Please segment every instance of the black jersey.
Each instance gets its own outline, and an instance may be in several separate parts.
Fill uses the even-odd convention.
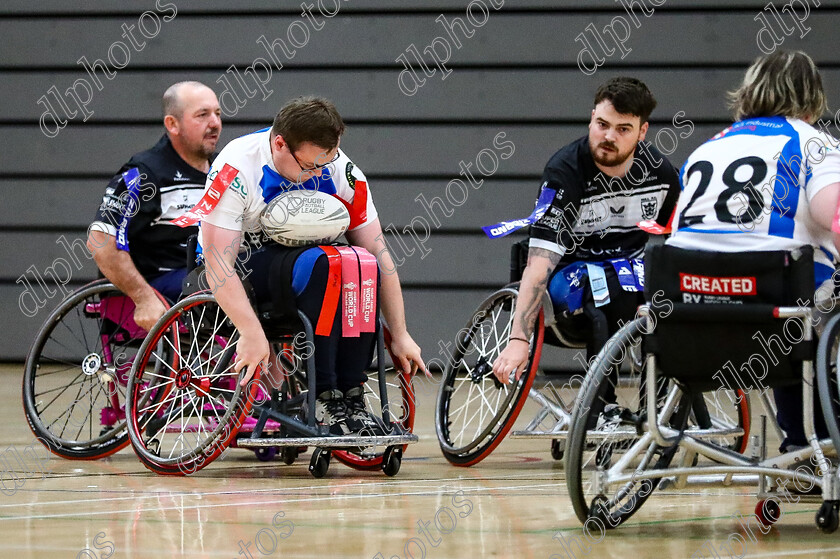
[[[641,220],[654,220],[665,226],[675,206],[680,191],[678,172],[662,154],[648,142],[640,142],[635,151],[632,165],[623,178],[609,177],[599,170],[592,157],[587,136],[562,148],[552,156],[544,170],[542,188],[555,190],[553,201],[539,220],[531,226],[529,246],[557,252],[567,261],[601,261],[609,259],[635,257],[641,253],[649,235],[636,226]]]
[[[94,227],[118,238],[118,230],[124,227],[131,257],[140,274],[148,279],[167,271],[186,267],[186,249],[188,237],[197,232],[197,227],[182,228],[172,224],[172,220],[182,215],[199,201],[203,192],[207,175],[191,166],[178,155],[165,134],[152,148],[134,155],[109,182],[100,206],[96,214]],[[136,212],[130,215],[129,194],[122,173],[136,167],[140,174],[139,188],[134,197]]]

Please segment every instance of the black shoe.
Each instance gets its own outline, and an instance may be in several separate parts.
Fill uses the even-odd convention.
[[[315,418],[317,422],[328,427],[330,435],[347,435],[351,433],[348,423],[348,414],[341,391],[335,389],[322,392],[317,396],[315,407]]]
[[[365,386],[359,386],[347,390],[344,400],[348,415],[348,419],[347,423],[352,432],[364,436],[377,436],[386,434],[386,430],[384,424],[380,418],[374,416],[368,412],[364,394]]]

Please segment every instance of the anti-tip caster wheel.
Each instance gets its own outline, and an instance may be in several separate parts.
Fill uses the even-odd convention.
[[[561,443],[561,441],[555,439],[551,441],[551,455],[553,459],[557,461],[561,461],[564,456],[565,444]]]
[[[399,471],[401,466],[402,448],[398,446],[387,447],[383,455],[382,466],[383,471],[387,476],[392,477],[396,475]]]
[[[274,459],[277,453],[277,447],[261,447],[254,450],[255,455],[259,461],[266,462],[270,461]]]
[[[817,527],[824,533],[829,534],[836,531],[840,522],[840,516],[838,513],[838,506],[840,503],[829,501],[824,501],[816,513],[815,520]]]
[[[601,446],[597,449],[596,454],[595,462],[596,466],[601,468],[608,469],[612,463],[613,446],[610,442]]]
[[[597,520],[599,524],[607,529],[614,527],[615,523],[609,521],[608,518],[610,514],[608,506],[609,501],[605,495],[597,495],[592,500],[590,504],[588,517]]]
[[[309,468],[310,473],[316,478],[323,478],[328,471],[331,457],[331,452],[328,450],[320,448],[316,448],[311,457]]]
[[[764,499],[757,502],[755,509],[755,516],[760,524],[766,527],[770,527],[781,518],[781,510],[778,502],[774,499]]]
[[[146,444],[147,449],[154,455],[159,456],[160,452],[159,447],[160,447],[160,443],[158,439],[150,439]]]
[[[284,447],[281,452],[281,458],[285,465],[291,465],[295,462],[299,455],[298,449],[290,447]]]

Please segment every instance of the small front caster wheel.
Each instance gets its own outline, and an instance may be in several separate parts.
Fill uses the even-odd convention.
[[[815,517],[815,521],[818,528],[824,533],[830,534],[836,531],[840,522],[840,515],[838,515],[838,502],[825,501],[820,507]]]
[[[565,445],[560,441],[555,439],[551,441],[551,455],[554,460],[559,461],[563,459],[564,455]]]
[[[392,477],[396,475],[399,471],[401,466],[402,452],[402,447],[389,446],[391,447],[387,447],[383,455],[382,466],[383,471],[387,476]]]
[[[331,456],[331,452],[328,450],[316,448],[311,457],[309,468],[310,473],[316,478],[323,478],[326,474],[329,467]]]

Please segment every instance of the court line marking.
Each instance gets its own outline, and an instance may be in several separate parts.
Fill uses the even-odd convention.
[[[758,557],[780,557],[796,555],[808,555],[813,554],[816,552],[840,551],[840,547],[835,547],[831,548],[816,548],[812,549],[788,551],[782,550],[778,551],[766,552],[758,554],[749,554],[750,559]]]
[[[414,480],[372,481],[363,480],[341,485],[328,485],[322,484],[284,488],[261,488],[204,492],[176,493],[162,491],[158,492],[142,492],[125,489],[133,494],[122,497],[81,499],[71,500],[0,504],[0,509],[11,507],[25,507],[30,508],[34,506],[71,503],[81,503],[144,499],[165,496],[171,497],[175,496],[188,497],[249,494],[260,493],[275,493],[281,496],[283,491],[303,492],[321,489],[331,491],[338,489],[350,489],[358,487],[391,487],[416,483],[427,483],[439,487],[441,482],[470,481],[504,481],[523,480],[533,474],[523,474],[519,476],[511,476],[496,478],[449,478]],[[94,493],[101,493],[101,491],[87,491],[83,489],[22,489],[18,491],[44,492],[48,491]],[[504,486],[483,489],[491,490],[506,489]],[[543,479],[535,479],[532,481],[546,481]],[[527,486],[516,486],[517,489]],[[535,484],[527,487],[537,487]],[[453,492],[460,490],[453,488]]]
[[[157,507],[145,509],[116,510],[106,511],[92,511],[85,513],[89,516],[159,511],[221,508],[235,506],[261,505],[275,503],[304,503],[339,500],[362,499],[388,497],[415,496],[441,496],[440,492],[434,493],[424,492],[396,492],[353,495],[329,495],[295,499],[284,499],[277,501],[257,501],[249,502],[198,504],[189,506]],[[56,518],[78,517],[78,512],[68,513],[50,514],[19,516],[0,516],[0,521],[15,520],[26,520]],[[487,489],[485,488],[467,488],[452,492],[462,491],[474,494]],[[541,486],[528,485],[519,487],[514,486],[495,488],[496,489],[511,489],[541,487]],[[554,484],[544,484],[545,488]],[[93,499],[86,502],[101,501]]]

